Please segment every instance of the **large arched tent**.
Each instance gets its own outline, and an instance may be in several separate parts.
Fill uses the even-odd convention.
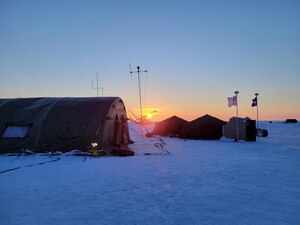
[[[178,136],[183,126],[188,123],[187,121],[181,118],[176,116],[172,116],[172,117],[166,119],[156,124],[152,134],[156,135],[169,136]]]
[[[97,143],[99,148],[109,149],[115,146],[127,145],[129,141],[126,110],[123,101],[118,97],[90,97],[86,98],[28,98],[6,99],[0,99],[0,153],[20,152],[24,149],[29,149],[34,152],[55,151],[59,150],[65,152],[73,149],[82,150],[86,150],[90,147],[92,143]]]
[[[190,122],[183,127],[179,135],[180,138],[187,139],[194,139],[213,140],[217,140],[221,138],[222,136],[222,126],[227,123],[215,117],[211,116],[207,114],[203,116]]]

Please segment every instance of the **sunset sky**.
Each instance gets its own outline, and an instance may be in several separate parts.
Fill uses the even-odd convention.
[[[256,120],[256,109],[251,107],[251,100],[255,97],[254,93],[259,92],[259,115],[261,120],[283,120],[289,118],[300,119],[300,1],[281,0],[261,1],[220,1],[209,0],[181,1],[173,0],[167,1],[91,0],[87,1],[65,0],[0,0],[0,98],[31,97],[79,97],[96,96],[96,91],[91,88],[92,80],[96,81],[96,73],[99,72],[99,86],[104,86],[104,96],[120,96],[124,101],[126,106],[138,114],[139,104],[137,74],[129,74],[129,61],[134,69],[138,66],[150,72],[141,75],[142,93],[142,100],[145,111],[158,110],[153,120],[159,120],[175,115],[191,120],[207,113],[225,120],[235,115],[235,107],[227,107],[227,97],[233,96],[235,90],[239,90],[239,116],[248,116]]]

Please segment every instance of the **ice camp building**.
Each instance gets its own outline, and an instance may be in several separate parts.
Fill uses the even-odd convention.
[[[106,149],[106,151],[111,151],[108,149],[118,146],[127,145],[129,141],[129,137],[126,111],[123,101],[118,97],[89,97],[85,98],[28,98],[6,99],[0,99],[0,153],[18,153],[25,149],[28,149],[34,152],[61,151],[65,152],[73,149],[80,150],[88,150],[92,143],[97,143],[99,149]]]
[[[233,139],[237,139],[237,124],[238,126],[238,138],[239,140],[252,141],[256,141],[256,121],[251,119],[247,117],[245,118],[241,118],[233,117],[231,118],[230,118],[229,122],[223,126],[223,133],[224,137]]]

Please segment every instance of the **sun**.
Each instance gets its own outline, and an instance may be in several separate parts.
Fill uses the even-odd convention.
[[[151,113],[147,115],[147,119],[150,119],[148,120],[152,119],[152,117],[153,115]]]

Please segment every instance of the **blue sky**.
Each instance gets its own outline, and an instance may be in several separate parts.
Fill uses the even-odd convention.
[[[300,83],[300,1],[79,1],[30,1],[0,0],[0,98],[52,96],[95,96],[96,92],[91,89],[91,82],[99,71],[100,86],[104,86],[104,95],[120,96],[128,107],[134,110],[138,109],[137,78],[129,74],[128,63],[150,70],[147,75],[142,75],[143,104],[145,108],[158,109],[161,118],[176,114],[188,119],[193,119],[207,113],[226,119],[235,113],[234,108],[228,108],[226,97],[233,95],[234,90],[239,90],[239,110],[241,115],[254,117],[255,113],[250,105],[255,92],[260,92],[260,113],[262,119],[283,119],[289,117],[300,118],[300,91],[298,87]]]

